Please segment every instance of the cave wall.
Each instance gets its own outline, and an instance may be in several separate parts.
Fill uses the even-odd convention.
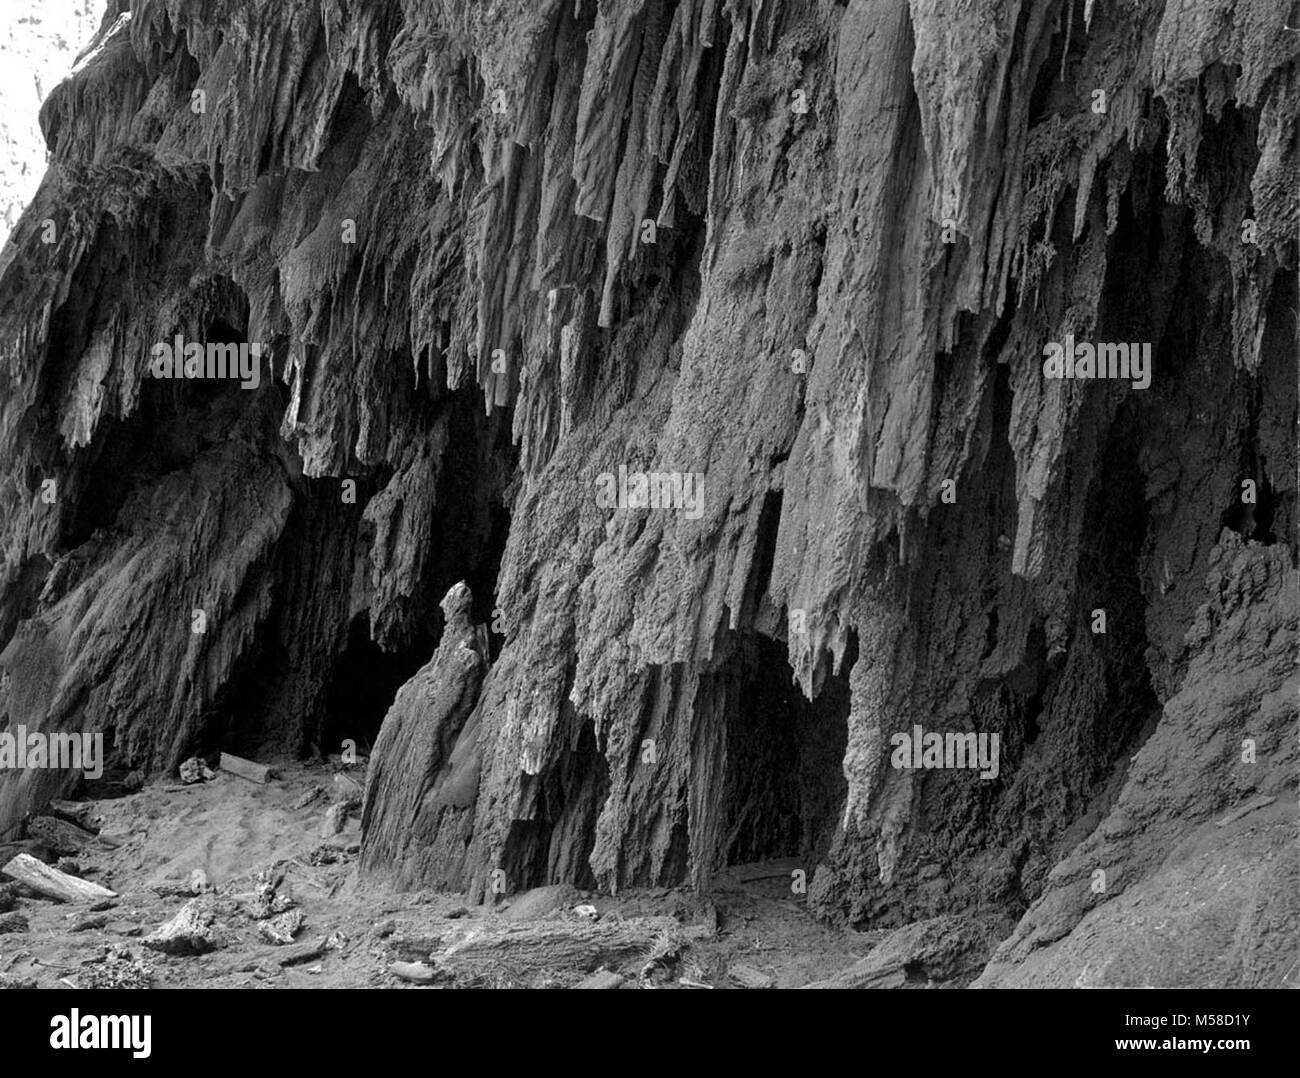
[[[111,0],[94,55],[43,107],[51,169],[0,259],[1,661],[10,722],[105,731],[124,764],[154,771],[219,740],[266,751],[308,752],[329,729],[329,685],[360,616],[373,642],[416,670],[384,722],[388,777],[367,799],[367,868],[404,886],[521,887],[563,879],[608,886],[707,881],[726,861],[763,854],[803,858],[815,909],[855,924],[896,924],[968,907],[987,913],[1025,954],[1041,951],[1158,867],[1187,831],[1249,795],[1294,799],[1296,536],[1297,235],[1300,230],[1300,39],[1267,0],[960,2],[956,0],[282,3],[265,0]],[[794,742],[841,756],[831,810],[793,783],[765,819],[744,776],[780,714],[841,729]],[[154,341],[209,338],[214,328],[271,349],[261,388],[155,383],[144,375]],[[1071,334],[1080,340],[1151,342],[1151,387],[1043,378],[1043,346]],[[999,777],[892,768],[889,735],[913,727],[1000,735]],[[603,509],[596,477],[620,468],[703,474],[701,513]],[[474,674],[446,669],[443,598],[476,626]],[[13,775],[0,782],[0,817],[18,815],[62,780]],[[803,702],[752,693],[754,665],[781,653]],[[1255,738],[1259,763],[1239,766],[1241,737]]]

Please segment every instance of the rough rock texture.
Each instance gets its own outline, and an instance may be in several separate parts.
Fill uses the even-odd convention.
[[[705,884],[718,865],[781,855],[806,863],[810,901],[826,916],[885,928],[970,912],[1008,935],[984,981],[1071,984],[1084,975],[1072,940],[1093,939],[1087,973],[1131,982],[1280,984],[1276,954],[1295,953],[1294,827],[1206,831],[1207,821],[1261,794],[1295,814],[1296,440],[1300,41],[1273,0],[628,0],[371,0],[112,0],[94,56],[42,109],[52,168],[0,259],[0,657],[10,723],[105,732],[119,768],[167,769],[203,748],[303,752],[377,734],[364,822],[366,866],[403,884],[514,891],[537,885]],[[146,379],[151,345],[180,333],[192,341],[267,343],[273,356],[260,387]],[[1000,734],[1000,775],[891,768],[889,735],[912,727]],[[1152,343],[1152,385],[1044,379],[1043,346],[1065,338]],[[602,509],[595,480],[620,469],[703,474],[702,513]],[[1187,966],[1153,944],[1134,954],[1132,905],[1141,897],[1214,953]],[[68,786],[68,776],[36,772],[0,779],[0,825]],[[1204,880],[1235,865],[1252,897],[1226,936]]]
[[[382,726],[367,778],[362,824],[366,836],[362,866],[380,873],[391,872],[398,887],[422,885],[454,886],[465,870],[463,852],[472,831],[472,808],[479,788],[478,715],[475,705],[487,658],[469,620],[470,598],[468,588],[458,583],[442,602],[447,624],[433,659],[402,687]]]

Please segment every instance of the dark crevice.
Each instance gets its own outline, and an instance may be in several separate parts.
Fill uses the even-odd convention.
[[[510,891],[566,881],[580,888],[595,889],[596,881],[589,862],[595,839],[596,821],[610,788],[608,766],[597,744],[592,724],[581,717],[566,699],[560,720],[565,731],[558,757],[535,776],[524,776],[521,785],[523,801],[534,806],[530,818],[514,820],[506,844],[508,855],[505,865]]]
[[[848,787],[842,768],[847,739],[849,704],[848,672],[857,658],[856,638],[851,638],[840,675],[828,674],[815,700],[807,701],[792,680],[783,644],[758,634],[742,639],[725,676],[735,677],[733,703],[726,717],[726,769],[720,806],[724,820],[723,851],[727,865],[785,857],[800,857],[812,865],[825,854],[838,822]]]

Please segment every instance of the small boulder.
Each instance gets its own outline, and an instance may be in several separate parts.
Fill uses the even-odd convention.
[[[287,945],[292,943],[295,935],[301,928],[304,921],[304,916],[301,910],[295,909],[274,917],[259,924],[259,934],[268,942],[278,945]]]
[[[350,808],[349,804],[345,802],[332,804],[327,811],[322,824],[321,837],[328,838],[336,836],[344,829]]]
[[[191,757],[182,763],[178,770],[180,780],[183,784],[190,785],[201,782],[210,781],[216,777],[216,773],[209,768],[203,760],[197,757]]]
[[[203,954],[216,948],[218,940],[211,926],[215,915],[209,905],[202,899],[195,899],[185,904],[174,917],[141,941],[146,947],[166,954],[179,956]]]
[[[540,919],[562,908],[566,908],[575,896],[575,889],[565,883],[531,889],[515,897],[502,915],[511,922]]]
[[[406,962],[398,961],[392,963],[389,968],[391,972],[400,979],[417,984],[433,984],[436,978],[436,973],[429,965],[419,962]]]

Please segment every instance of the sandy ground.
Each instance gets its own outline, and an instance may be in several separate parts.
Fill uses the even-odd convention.
[[[28,930],[0,935],[0,978],[11,985],[229,987],[414,987],[393,974],[394,942],[404,936],[497,927],[527,917],[568,921],[575,905],[593,905],[602,921],[669,915],[686,925],[707,926],[710,932],[648,980],[640,977],[641,958],[613,968],[625,976],[624,987],[734,986],[729,971],[739,964],[770,977],[778,988],[807,984],[845,968],[871,949],[876,935],[834,931],[816,922],[791,890],[788,867],[781,862],[731,868],[704,897],[685,890],[639,890],[613,898],[555,887],[506,897],[494,907],[469,907],[461,895],[432,893],[393,894],[358,880],[359,821],[354,813],[340,834],[324,839],[322,827],[330,802],[356,780],[331,768],[293,765],[265,786],[223,773],[210,782],[179,788],[173,779],[153,784],[127,797],[93,803],[103,837],[75,856],[82,876],[119,893],[104,909],[21,896],[16,909],[27,917]],[[205,955],[172,956],[146,948],[141,939],[174,916],[193,897],[186,889],[196,869],[207,877],[219,946]],[[269,883],[305,917],[290,946],[278,946],[262,939],[254,904],[260,884]],[[500,983],[569,987],[592,971],[575,967],[516,982],[506,975]]]

